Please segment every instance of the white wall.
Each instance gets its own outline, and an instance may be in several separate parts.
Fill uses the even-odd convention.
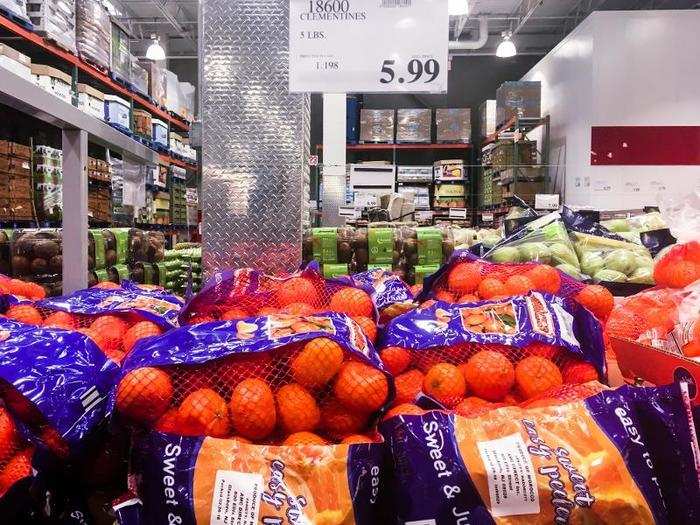
[[[627,209],[656,204],[659,191],[686,194],[693,185],[700,184],[700,166],[590,166],[591,126],[602,125],[700,125],[700,10],[654,11],[641,11],[595,12],[524,76],[522,80],[540,80],[542,84],[542,110],[551,118],[550,159],[552,164],[564,164],[550,169],[552,175],[565,173],[564,202],[575,205],[589,205],[599,209]]]

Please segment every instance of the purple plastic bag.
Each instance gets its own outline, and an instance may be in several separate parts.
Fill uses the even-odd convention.
[[[567,356],[581,359],[594,365],[602,378],[606,375],[605,351],[601,324],[591,313],[575,302],[549,294],[532,292],[525,296],[515,296],[509,299],[454,305],[438,301],[398,317],[390,322],[386,329],[381,343],[382,347],[396,346],[418,351],[471,344],[488,349],[488,345],[513,347],[523,349],[534,343],[543,343],[564,349]],[[479,331],[483,325],[471,325],[474,319],[488,318],[494,328],[492,332]]]
[[[45,299],[34,303],[36,307],[56,311],[62,311],[74,314],[91,315],[98,315],[128,313],[136,313],[146,319],[155,323],[165,330],[178,326],[178,316],[184,304],[183,300],[161,289],[146,289],[125,279],[119,288],[104,288],[94,287],[77,291],[70,295]]]
[[[421,416],[403,415],[386,420],[380,427],[393,458],[392,501],[396,522],[419,522],[452,523],[462,517],[462,523],[497,523],[502,518],[513,524],[548,523],[697,523],[697,509],[700,499],[686,408],[677,387],[641,389],[627,387],[608,391],[564,405],[533,408],[504,407],[478,418],[469,419],[434,411]]]

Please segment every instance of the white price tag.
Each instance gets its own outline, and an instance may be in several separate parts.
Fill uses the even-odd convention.
[[[336,93],[359,92],[411,92],[442,93],[447,92],[449,18],[447,0],[290,0],[289,43],[289,91]]]
[[[467,210],[464,208],[450,208],[449,211],[449,218],[460,219],[466,219],[467,217]]]
[[[607,179],[594,179],[592,182],[593,191],[598,192],[607,193],[613,191],[613,186],[611,181]]]
[[[482,221],[485,222],[492,222],[494,219],[494,215],[491,213],[482,213]]]

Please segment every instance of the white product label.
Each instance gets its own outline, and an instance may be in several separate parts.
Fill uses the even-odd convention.
[[[552,308],[557,316],[560,331],[560,335],[564,341],[565,341],[576,347],[581,347],[575,336],[573,330],[574,319],[572,315],[557,304],[552,304]]]
[[[237,472],[235,471],[218,470],[214,486],[210,521],[210,525],[257,525],[259,517],[261,498],[261,493],[263,489],[263,477],[259,474]]]
[[[449,18],[447,0],[290,0],[289,52],[289,91],[336,93],[359,92],[418,92],[441,93],[447,92]]]
[[[477,443],[480,454],[485,467],[489,489],[490,505],[490,512],[495,517],[531,514],[536,514],[540,512],[536,475],[527,447],[520,434],[514,434],[499,439]]]
[[[593,191],[607,193],[613,191],[613,186],[610,180],[606,179],[595,179],[592,181]]]

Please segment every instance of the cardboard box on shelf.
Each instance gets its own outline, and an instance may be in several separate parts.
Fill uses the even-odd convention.
[[[0,156],[0,172],[10,173],[16,175],[22,175],[29,177],[31,173],[29,160],[20,158],[5,156]]]
[[[0,43],[0,67],[4,68],[29,81],[33,81],[31,70],[31,60],[28,56],[21,53],[8,45]]]
[[[31,71],[37,85],[41,88],[67,103],[72,104],[72,77],[62,71],[50,66],[39,64],[31,64]]]
[[[31,150],[30,146],[22,144],[7,140],[0,140],[0,155],[12,157],[29,160],[31,157]]]
[[[639,379],[658,385],[662,385],[683,380],[689,381],[691,403],[695,406],[700,406],[700,361],[632,341],[610,337],[611,343],[621,372],[626,379],[632,381]]]
[[[502,186],[502,197],[505,198],[517,196],[527,203],[533,205],[535,202],[535,196],[538,194],[544,193],[545,189],[544,181],[537,181],[535,182],[513,182],[503,185]]]
[[[435,113],[436,133],[436,141],[439,143],[469,143],[471,139],[471,110],[468,108],[438,108]]]
[[[32,220],[34,217],[33,207],[31,199],[27,198],[10,198],[10,207],[12,211],[12,218],[16,220]]]

